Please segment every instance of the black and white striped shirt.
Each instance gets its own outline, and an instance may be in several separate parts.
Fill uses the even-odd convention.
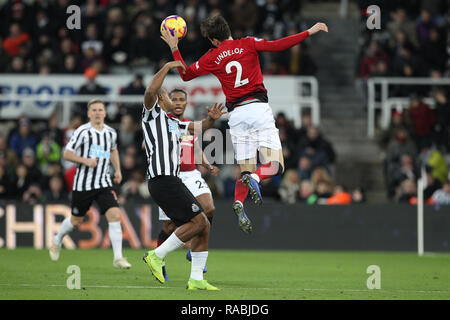
[[[160,107],[156,101],[154,107],[148,111],[144,106],[142,114],[142,127],[144,134],[144,143],[148,162],[147,175],[148,179],[163,175],[174,176],[178,176],[180,169],[181,147],[181,136],[187,134],[188,126],[190,122],[182,122],[177,119],[169,117],[165,111]]]
[[[109,187],[113,187],[110,174],[110,157],[111,151],[117,148],[117,134],[114,129],[104,124],[103,130],[99,131],[93,127],[90,123],[86,123],[75,130],[69,142],[66,146],[66,149],[71,151],[82,157],[89,158],[98,158],[98,162],[96,168],[91,168],[81,164],[78,164],[73,184],[73,191],[87,191]]]

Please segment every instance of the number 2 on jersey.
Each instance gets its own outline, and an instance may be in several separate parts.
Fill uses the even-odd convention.
[[[242,72],[242,65],[237,61],[231,61],[226,65],[225,69],[228,74],[232,72],[231,69],[233,67],[237,68],[236,69],[236,76],[234,88],[236,88],[244,85],[248,83],[249,82],[248,78],[241,80]]]

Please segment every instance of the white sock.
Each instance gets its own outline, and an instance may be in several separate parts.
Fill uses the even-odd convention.
[[[63,237],[72,231],[73,231],[74,227],[71,222],[70,219],[70,217],[69,217],[65,219],[64,220],[61,225],[59,232],[57,234],[54,239],[57,245],[61,245]]]
[[[207,259],[208,255],[208,251],[204,251],[202,252],[191,252],[192,259],[191,266],[191,273],[190,277],[195,280],[203,280],[203,271],[206,264]]]
[[[176,235],[174,231],[160,246],[155,249],[155,253],[159,258],[163,258],[169,253],[175,250],[184,245],[184,244]]]
[[[113,222],[109,222],[109,234],[114,255],[114,260],[116,260],[122,258],[122,230],[121,226],[120,221],[117,221]]]

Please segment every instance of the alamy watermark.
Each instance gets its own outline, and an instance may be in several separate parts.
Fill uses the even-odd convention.
[[[66,287],[70,290],[76,289],[80,289],[81,287],[81,271],[79,266],[75,265],[71,265],[67,267],[66,273],[71,275],[67,278],[66,285]]]
[[[73,30],[75,29],[80,30],[81,28],[81,10],[79,6],[75,5],[71,5],[66,9],[66,13],[71,15],[67,18],[66,22],[66,26],[69,30]]]
[[[379,6],[375,5],[370,5],[367,9],[366,11],[368,16],[366,23],[367,28],[370,30],[378,29],[377,30],[381,29],[381,11]]]
[[[368,265],[366,272],[367,274],[371,274],[367,279],[366,284],[367,288],[371,290],[376,289],[381,289],[381,270],[379,266],[377,265],[370,265],[369,267]]]

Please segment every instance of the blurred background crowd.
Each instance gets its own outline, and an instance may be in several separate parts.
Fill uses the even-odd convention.
[[[376,141],[385,153],[384,170],[388,198],[399,202],[414,203],[417,199],[417,181],[420,176],[426,176],[426,183],[424,197],[428,203],[437,202],[443,204],[450,204],[450,187],[448,166],[450,153],[450,119],[449,86],[416,86],[394,85],[388,96],[409,97],[409,106],[393,111],[389,129],[380,131]],[[361,28],[362,32],[358,76],[364,80],[370,77],[427,77],[435,79],[450,78],[450,2],[438,0],[434,1],[402,1],[399,7],[399,1],[383,1],[382,20],[383,29],[371,32],[365,26]],[[367,7],[368,1],[361,1],[361,8]],[[432,106],[423,100],[431,97]],[[380,96],[380,90],[376,90],[376,95]]]
[[[200,36],[199,24],[206,16],[219,12],[228,20],[235,38],[252,35],[272,40],[307,29],[301,18],[302,1],[286,0],[180,0],[176,1],[162,0],[89,0],[85,1],[51,0],[22,1],[9,0],[1,2],[0,13],[0,73],[66,74],[84,74],[88,82],[78,89],[81,94],[105,94],[107,90],[95,81],[98,74],[112,74],[135,73],[137,78],[122,88],[121,94],[143,94],[146,86],[138,72],[152,72],[171,59],[170,51],[159,37],[159,25],[168,12],[184,16],[188,26],[188,33],[179,46],[188,65],[208,50],[210,44]],[[450,187],[445,157],[450,151],[449,137],[450,109],[447,89],[438,87],[422,88],[399,87],[397,94],[410,97],[410,109],[394,112],[389,129],[380,133],[377,141],[386,154],[385,164],[386,190],[392,201],[413,203],[416,198],[416,184],[422,168],[427,176],[426,199],[432,199],[435,192],[450,205]],[[447,1],[438,1],[426,8],[402,2],[402,9],[397,9],[393,0],[382,12],[384,29],[376,32],[362,31],[358,76],[363,80],[373,76],[415,76],[448,77],[450,73],[448,56],[450,40],[447,30],[450,25]],[[86,121],[85,106],[80,105],[67,128],[61,128],[56,113],[45,122],[22,117],[12,126],[0,131],[0,199],[12,199],[35,203],[41,201],[62,201],[68,199],[76,167],[71,163],[63,160],[61,155],[74,130]],[[302,116],[302,127],[297,129],[283,113],[276,114],[276,125],[280,131],[286,169],[282,176],[263,181],[262,196],[289,203],[302,202],[310,204],[339,204],[366,202],[364,186],[349,190],[334,178],[337,155],[332,145],[311,120],[311,115],[306,112]],[[149,197],[144,175],[146,164],[145,155],[141,148],[142,135],[135,106],[122,104],[116,115],[105,121],[118,130],[118,142],[123,178],[121,185],[116,187],[121,201],[148,201]],[[320,66],[308,53],[308,40],[284,52],[261,54],[261,66],[265,75],[313,75]],[[232,199],[234,195],[234,184],[239,175],[238,166],[222,165],[219,177],[213,177],[199,167],[216,198]],[[81,7],[81,30],[68,30],[66,26],[66,7],[75,3]],[[436,102],[434,109],[424,103],[423,96],[432,95]],[[217,125],[224,133],[227,125],[223,122]],[[365,1],[358,1],[362,8],[368,7]],[[361,18],[366,16],[361,9]]]

